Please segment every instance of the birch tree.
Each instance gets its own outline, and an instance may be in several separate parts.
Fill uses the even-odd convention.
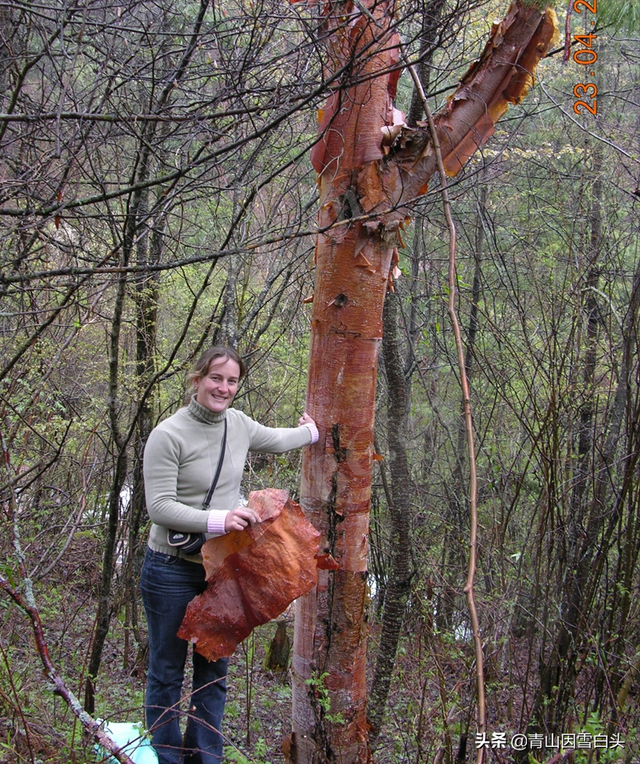
[[[432,131],[426,126],[407,128],[393,103],[401,64],[401,43],[394,26],[392,2],[328,3],[319,34],[325,45],[327,78],[336,84],[320,117],[320,137],[310,155],[321,187],[307,409],[319,424],[320,440],[304,457],[301,495],[304,509],[322,534],[324,549],[339,563],[336,572],[323,572],[316,588],[297,603],[293,666],[293,730],[288,746],[289,760],[298,764],[370,761],[366,716],[366,637],[367,561],[376,375],[384,299],[402,240],[401,232],[410,220],[410,203],[424,193],[441,154],[447,175],[455,175],[478,147],[491,136],[496,121],[528,92],[538,60],[547,52],[556,32],[555,13],[528,3],[512,4],[502,22],[494,26],[481,58],[472,66],[445,107],[436,115]]]

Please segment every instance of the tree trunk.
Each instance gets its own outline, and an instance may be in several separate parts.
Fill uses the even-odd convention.
[[[93,685],[101,664],[102,652],[109,628],[111,616],[111,587],[115,566],[116,540],[120,516],[120,495],[127,476],[128,466],[127,448],[132,432],[123,434],[119,418],[119,382],[120,338],[128,277],[125,270],[117,278],[114,314],[111,326],[109,374],[109,399],[108,404],[110,425],[115,454],[115,465],[108,502],[108,518],[103,556],[102,571],[95,628],[87,672],[88,676],[85,692],[85,708],[89,713],[93,712],[94,696]],[[121,267],[126,268],[131,260],[137,236],[148,224],[148,192],[146,182],[150,176],[151,165],[155,158],[153,151],[153,139],[158,129],[157,123],[147,123],[144,127],[138,151],[138,162],[134,176],[137,186],[132,194],[124,222]],[[150,104],[150,111],[160,114],[170,98],[176,83],[181,79],[196,48],[205,14],[209,4],[207,0],[200,0],[200,5],[191,36],[176,67],[172,69],[164,79],[164,85],[156,101]]]
[[[146,515],[143,473],[143,454],[147,439],[154,426],[154,398],[153,394],[156,360],[158,292],[158,274],[148,267],[160,263],[164,245],[164,215],[159,210],[153,218],[151,233],[146,232],[138,237],[137,250],[137,263],[141,270],[135,281],[136,327],[136,380],[138,388],[138,408],[133,439],[133,461],[131,499],[129,509],[125,569],[123,576],[123,584],[126,608],[124,658],[124,667],[128,668],[130,631],[132,630],[139,645],[141,640],[138,628],[138,600],[139,576],[144,556],[144,548],[141,544],[140,534]],[[160,207],[161,200],[156,200],[156,210]]]
[[[422,18],[420,37],[419,64],[417,66],[417,71],[424,93],[428,93],[432,60],[433,56],[439,45],[439,32],[442,28],[441,19],[445,3],[444,0],[428,0]],[[419,89],[414,87],[410,108],[407,117],[407,124],[414,127],[418,121],[424,118],[424,107]]]
[[[412,575],[410,525],[411,486],[406,444],[407,390],[398,340],[397,293],[389,292],[386,297],[383,315],[383,357],[387,383],[387,406],[390,488],[389,512],[392,526],[390,555],[391,562],[385,595],[381,634],[374,675],[369,698],[368,719],[371,729],[370,738],[372,742],[377,738],[382,725],[389,692]]]
[[[356,5],[329,4],[324,28],[330,77],[341,77],[341,86],[333,92],[320,120],[321,138],[312,151],[312,161],[319,176],[321,205],[316,253],[316,276],[308,385],[308,409],[319,425],[321,439],[304,454],[301,496],[308,517],[322,533],[321,548],[337,559],[337,571],[321,571],[317,587],[297,603],[293,666],[293,729],[288,759],[299,764],[327,762],[366,762],[370,759],[366,717],[366,637],[367,563],[377,359],[382,330],[382,312],[389,276],[400,243],[400,229],[410,217],[405,205],[424,192],[437,164],[428,131],[401,127],[392,102],[398,77],[399,39],[393,31],[391,4],[370,1]],[[455,174],[492,132],[494,124],[512,102],[520,101],[533,80],[530,73],[549,47],[556,27],[552,14],[514,4],[501,24],[496,26],[480,61],[473,66],[435,122],[448,173]]]
[[[120,516],[120,495],[126,479],[128,462],[126,445],[123,441],[118,418],[119,389],[118,380],[119,361],[120,357],[119,342],[122,325],[122,316],[127,277],[125,272],[118,278],[114,313],[111,326],[109,376],[109,408],[112,442],[114,450],[114,468],[107,506],[108,512],[104,538],[101,580],[99,590],[95,626],[88,665],[84,706],[86,712],[93,716],[95,709],[94,685],[100,666],[104,644],[108,633],[111,616],[111,588],[116,559],[116,545]],[[130,247],[124,246],[122,262],[125,267],[128,263]]]

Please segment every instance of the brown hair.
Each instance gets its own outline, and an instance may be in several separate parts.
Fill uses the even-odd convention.
[[[187,376],[187,395],[190,396],[192,383],[197,379],[204,377],[208,374],[211,363],[218,358],[224,358],[235,361],[239,367],[239,381],[243,378],[246,372],[246,367],[242,359],[234,348],[223,346],[214,346],[205,351],[194,364]]]

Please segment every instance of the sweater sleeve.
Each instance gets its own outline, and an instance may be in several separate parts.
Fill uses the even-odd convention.
[[[184,532],[207,532],[209,512],[189,506],[177,500],[177,484],[179,464],[179,445],[170,433],[157,428],[150,435],[145,448],[143,464],[147,510],[151,521],[158,525]]]
[[[302,426],[291,428],[271,428],[260,424],[244,414],[241,414],[249,434],[249,450],[254,452],[275,453],[282,453],[311,444],[313,440],[313,435],[309,426]]]

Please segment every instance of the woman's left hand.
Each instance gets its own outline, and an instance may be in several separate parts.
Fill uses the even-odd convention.
[[[315,428],[315,422],[311,416],[305,411],[299,419],[298,426],[309,425],[313,425]]]
[[[319,438],[319,434],[318,429],[315,422],[311,416],[305,411],[300,418],[298,424],[299,427],[305,426],[309,429],[311,436],[311,444],[316,443]]]

